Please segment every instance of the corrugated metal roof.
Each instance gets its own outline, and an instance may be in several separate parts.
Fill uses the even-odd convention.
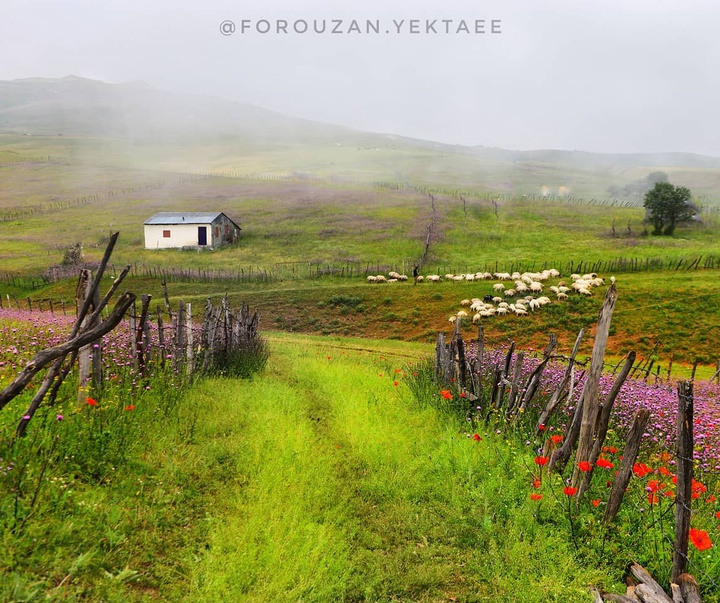
[[[146,225],[164,225],[187,224],[210,224],[220,216],[223,212],[158,212],[143,223]]]

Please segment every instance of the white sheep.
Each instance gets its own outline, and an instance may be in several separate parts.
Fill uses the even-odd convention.
[[[381,283],[386,283],[387,281],[386,277],[383,275],[377,275],[376,278],[376,282]]]
[[[368,275],[370,276],[367,276],[367,281],[370,282],[376,282],[377,279],[376,276],[372,275]]]
[[[418,275],[416,279],[417,282],[422,282],[424,281],[424,277],[422,275]]]
[[[502,283],[497,283],[493,285],[493,291],[498,292],[503,292],[505,289],[505,285]]]
[[[532,281],[529,286],[531,291],[536,292],[542,292],[543,290],[543,286],[540,282],[536,281]]]
[[[567,293],[562,292],[558,292],[556,296],[558,300],[565,301],[563,300],[568,300],[569,297],[568,297]]]
[[[506,307],[499,307],[496,309],[496,313],[499,315],[504,315],[508,314],[508,308]]]
[[[471,300],[467,299],[464,299],[460,301],[460,305],[463,306],[470,306],[471,304]]]
[[[514,297],[517,295],[517,291],[514,289],[508,289],[504,292],[504,296],[507,297]]]

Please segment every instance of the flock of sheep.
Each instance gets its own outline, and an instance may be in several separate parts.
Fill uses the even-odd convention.
[[[496,273],[490,276],[502,281],[513,281],[511,286],[507,286],[502,282],[493,284],[493,295],[487,295],[482,298],[465,299],[460,302],[461,306],[468,307],[473,314],[472,321],[476,324],[484,318],[500,315],[514,314],[518,316],[525,316],[530,311],[534,312],[551,303],[551,298],[546,295],[534,296],[544,292],[546,288],[544,282],[551,278],[560,278],[560,273],[554,268],[537,273],[527,272],[520,274]],[[592,289],[605,284],[605,280],[594,273],[586,274],[571,274],[569,286],[564,280],[560,280],[557,285],[547,287],[548,292],[552,293],[557,301],[566,301],[572,292],[584,295],[592,295]],[[460,317],[468,317],[468,312],[463,309],[448,318],[452,324]],[[616,279],[611,277],[612,283]],[[511,302],[505,301],[510,298]]]
[[[416,277],[417,282],[463,281],[494,280],[501,281],[492,285],[493,295],[486,295],[482,298],[463,299],[459,304],[473,313],[472,320],[474,324],[487,317],[514,314],[522,317],[553,302],[547,295],[538,295],[546,291],[545,281],[561,277],[560,272],[555,269],[548,269],[540,272],[508,273],[499,273],[480,272],[469,274],[447,274],[443,277],[435,274]],[[556,285],[547,287],[547,291],[553,294],[556,301],[566,301],[572,293],[589,296],[593,294],[592,289],[605,284],[605,280],[594,273],[570,275],[569,283],[561,279]],[[386,279],[385,275],[367,276],[368,282],[382,283],[389,282],[408,281],[408,276],[391,271]],[[453,324],[459,317],[464,318],[469,316],[469,311],[462,309],[448,319]],[[513,283],[506,286],[505,281]],[[611,277],[612,283],[616,279]]]

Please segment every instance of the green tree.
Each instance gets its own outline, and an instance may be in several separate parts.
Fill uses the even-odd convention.
[[[672,235],[677,224],[690,220],[695,214],[697,209],[693,203],[690,190],[685,187],[672,185],[668,182],[656,182],[653,188],[645,194],[644,206],[648,213],[648,219],[653,223],[653,235]]]

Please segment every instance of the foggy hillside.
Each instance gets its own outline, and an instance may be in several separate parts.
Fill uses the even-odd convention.
[[[537,150],[521,151],[479,146],[467,147],[410,138],[395,134],[379,134],[360,132],[348,128],[292,117],[251,105],[203,95],[201,90],[192,95],[162,91],[142,82],[112,84],[71,75],[60,79],[30,78],[0,82],[0,132],[31,134],[132,138],[137,139],[211,138],[252,137],[258,140],[305,139],[332,139],[349,144],[368,145],[391,144],[430,149],[442,152],[461,153],[494,162],[541,162],[587,169],[603,169],[620,166],[635,167],[671,167],[720,168],[720,159],[691,153],[604,154],[565,150]]]

